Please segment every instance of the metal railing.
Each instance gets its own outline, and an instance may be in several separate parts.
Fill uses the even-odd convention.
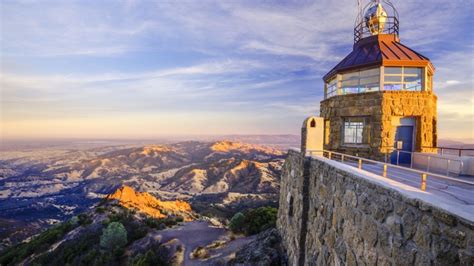
[[[354,31],[354,43],[356,43],[360,40],[366,37],[371,36],[373,35],[370,30],[364,18],[355,26]],[[380,34],[394,34],[398,36],[399,34],[399,21],[397,16],[388,16],[386,19],[385,26]]]
[[[450,173],[454,173],[458,175],[462,174],[464,167],[464,161],[460,159],[455,159],[439,157],[437,154],[421,153],[417,153],[416,156],[422,156],[427,158],[426,172],[432,173],[434,172],[431,172],[433,166],[431,164],[433,160],[432,158],[436,158],[434,159],[444,161],[446,162],[446,166],[443,172],[443,169],[438,170],[445,173],[446,171],[446,176],[450,176]],[[414,168],[415,157],[415,153],[413,152],[406,151],[400,150],[392,150],[390,153],[396,152],[396,165],[400,165],[400,153],[409,154],[410,158],[410,168]],[[451,167],[453,162],[458,162],[459,166],[459,171],[457,172],[451,171]],[[389,153],[385,153],[385,163],[389,163],[388,161]]]
[[[453,181],[464,184],[474,185],[474,182],[462,179],[455,178],[435,173],[415,169],[392,164],[386,162],[382,162],[364,158],[326,150],[307,150],[305,155],[314,156],[316,155],[325,157],[331,160],[339,161],[342,163],[351,165],[349,160],[356,164],[358,169],[363,169],[364,164],[367,165],[376,165],[381,166],[382,174],[383,177],[389,177],[389,169],[396,169],[406,171],[409,173],[415,174],[420,176],[420,182],[421,180],[420,188],[422,191],[426,191],[427,182],[428,176]]]
[[[463,156],[474,156],[474,149],[470,148],[457,148],[441,147],[437,147],[439,155],[456,155],[460,157]],[[452,153],[448,151],[450,151],[455,151]]]

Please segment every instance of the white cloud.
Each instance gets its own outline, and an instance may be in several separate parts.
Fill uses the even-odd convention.
[[[63,116],[92,115],[96,112],[107,113],[153,111],[164,109],[170,112],[224,110],[228,104],[236,112],[247,112],[253,104],[256,113],[264,111],[303,117],[315,111],[321,98],[322,84],[320,77],[349,52],[352,45],[352,32],[356,14],[356,1],[301,1],[283,4],[251,1],[191,1],[175,2],[157,1],[93,2],[51,1],[32,3],[11,2],[3,3],[0,12],[2,37],[0,41],[2,61],[0,77],[1,86],[0,91],[2,119],[27,119],[39,114],[52,117]],[[435,91],[439,97],[440,126],[442,134],[448,134],[453,118],[465,125],[473,124],[473,61],[473,43],[466,42],[472,34],[469,25],[463,24],[472,15],[473,5],[463,1],[420,1],[410,0],[395,2],[401,16],[401,39],[405,44],[430,57],[437,68],[435,80]],[[127,69],[123,64],[116,68],[111,63],[108,71],[88,70],[86,65],[82,68],[80,61],[72,70],[54,64],[58,58],[66,61],[72,58],[103,64],[103,57],[116,58],[133,57],[137,52],[149,56],[171,54],[165,67],[159,59],[142,70]],[[199,54],[200,58],[191,62],[182,59],[180,52]],[[7,66],[5,58],[21,66],[19,72]],[[305,82],[303,87],[288,87],[288,82]],[[313,78],[315,84],[308,85]],[[304,74],[291,74],[300,71]]]

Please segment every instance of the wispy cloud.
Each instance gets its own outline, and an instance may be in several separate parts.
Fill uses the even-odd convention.
[[[352,33],[356,12],[356,1],[349,0],[335,1],[328,0],[287,2],[223,1],[70,1],[49,0],[45,1],[3,1],[0,10],[1,28],[0,111],[2,121],[42,121],[46,119],[79,121],[83,124],[98,118],[114,121],[124,115],[147,117],[183,114],[198,116],[209,125],[222,123],[224,117],[211,114],[225,114],[242,124],[238,133],[253,132],[298,132],[300,120],[312,113],[318,113],[319,102],[322,98],[322,76],[352,49]],[[404,43],[431,58],[436,67],[435,90],[439,97],[440,137],[451,137],[454,120],[465,128],[455,133],[472,137],[473,112],[473,61],[468,59],[474,57],[472,25],[473,4],[468,1],[448,1],[444,0],[422,1],[409,0],[395,2],[401,16],[401,38]],[[183,129],[169,123],[160,129],[172,133]],[[26,128],[14,129],[12,124],[8,130],[13,136]],[[266,120],[278,116],[282,121],[278,124]],[[120,120],[124,128],[133,125]],[[245,124],[245,118],[253,121]]]

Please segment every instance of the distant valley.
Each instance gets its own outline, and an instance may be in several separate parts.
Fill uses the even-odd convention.
[[[143,145],[122,144],[118,145],[95,145],[89,149],[64,146],[6,151],[0,152],[0,235],[3,240],[3,247],[18,242],[50,225],[67,219],[91,208],[107,195],[122,185],[127,185],[138,191],[147,192],[162,200],[182,200],[190,203],[194,210],[205,215],[228,217],[241,209],[266,205],[277,205],[280,173],[285,154],[280,148],[229,141],[199,142],[193,141],[162,145],[147,144]]]

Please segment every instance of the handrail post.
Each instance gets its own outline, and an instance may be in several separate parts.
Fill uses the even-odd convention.
[[[426,173],[423,173],[421,179],[421,189],[422,191],[426,191],[426,187],[427,175]]]
[[[341,157],[341,162],[344,163],[344,154],[342,154]]]
[[[448,159],[447,162],[447,171],[446,175],[449,176],[449,172],[450,162],[452,160]]]
[[[358,162],[358,168],[361,169],[362,169],[362,159],[359,159]]]
[[[383,177],[387,177],[387,164],[384,164],[383,169]]]
[[[410,164],[410,168],[413,168],[414,152],[413,151],[409,154],[411,154]]]
[[[330,159],[331,161],[332,153],[330,152],[328,152],[328,159]]]
[[[459,157],[461,157],[462,153],[462,149],[459,149]]]
[[[399,158],[400,152],[401,151],[397,150],[397,158],[396,165],[399,165]]]
[[[428,157],[427,161],[428,159],[427,166],[427,172],[429,172],[430,168],[430,166],[431,156],[428,156]]]

